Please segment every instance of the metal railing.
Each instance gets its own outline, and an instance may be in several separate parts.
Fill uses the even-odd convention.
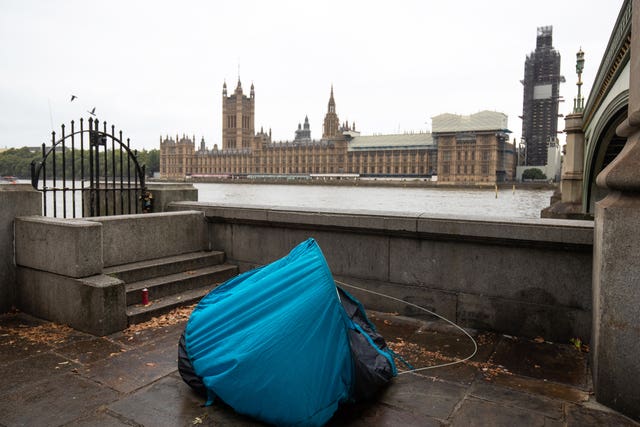
[[[70,132],[62,125],[59,140],[54,130],[51,137],[51,145],[42,144],[42,158],[31,163],[31,180],[32,186],[43,193],[43,215],[57,217],[61,209],[62,217],[67,218],[70,209],[72,218],[92,216],[127,214],[144,212],[151,197],[145,186],[145,166],[139,164],[136,151],[130,150],[130,139],[123,140],[122,130],[117,133],[113,125],[108,129],[106,121],[102,123],[101,131],[99,119],[89,118],[86,129],[84,119],[80,119],[78,130],[72,120],[70,124]]]

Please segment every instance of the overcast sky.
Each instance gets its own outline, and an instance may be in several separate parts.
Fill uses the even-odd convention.
[[[0,148],[38,145],[49,141],[52,128],[87,115],[94,106],[98,117],[122,130],[135,148],[158,149],[160,135],[195,135],[198,141],[204,136],[208,148],[221,143],[222,84],[226,80],[231,93],[237,84],[238,69],[246,94],[253,81],[256,94],[256,128],[272,129],[274,140],[292,140],[297,125],[308,114],[313,138],[320,138],[332,83],[337,112],[341,121],[356,122],[357,129],[366,135],[430,130],[431,117],[444,113],[470,114],[486,109],[507,113],[512,136],[520,139],[524,60],[535,48],[537,26],[553,25],[553,45],[562,55],[562,72],[567,81],[561,88],[560,113],[570,112],[576,91],[575,54],[580,47],[585,51],[584,91],[588,94],[623,0],[376,1],[135,1],[72,1],[0,0]],[[71,94],[79,98],[70,103]]]

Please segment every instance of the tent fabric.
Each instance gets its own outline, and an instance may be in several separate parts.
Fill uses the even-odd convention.
[[[179,370],[185,382],[202,394],[206,393],[210,401],[217,397],[239,412],[276,425],[322,425],[328,421],[341,403],[371,397],[375,391],[387,383],[396,372],[394,363],[383,339],[367,319],[363,308],[357,300],[336,286],[322,252],[314,239],[308,239],[297,246],[286,256],[270,264],[242,274],[223,283],[202,299],[191,314],[179,346]]]

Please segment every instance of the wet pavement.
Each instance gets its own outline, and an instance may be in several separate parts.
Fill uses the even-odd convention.
[[[177,373],[177,344],[187,316],[182,311],[107,337],[96,337],[19,313],[0,315],[0,426],[258,426],[262,424],[236,413],[221,402],[205,408],[201,398],[191,391]],[[591,391],[587,348],[578,349],[574,345],[547,343],[542,337],[532,340],[477,331],[478,352],[471,360],[452,366],[400,374],[373,402],[343,406],[328,424],[332,426],[584,426],[594,425],[640,426],[633,421],[595,402]],[[467,337],[439,323],[420,322],[387,314],[374,313],[371,317],[391,347],[416,369],[449,362],[470,355],[474,346]]]

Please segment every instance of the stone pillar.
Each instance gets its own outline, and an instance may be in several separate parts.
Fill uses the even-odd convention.
[[[28,184],[0,184],[0,314],[9,311],[16,302],[16,269],[14,251],[14,221],[17,216],[42,215],[42,198],[41,193],[35,190]]]
[[[173,202],[186,201],[198,201],[198,190],[190,183],[148,183],[147,188],[153,196],[153,204],[152,213],[168,212],[168,205]]]
[[[561,181],[562,202],[565,203],[577,204],[581,210],[582,200],[583,171],[584,155],[584,144],[583,117],[582,113],[568,115],[565,117],[566,149],[563,166]]]
[[[593,286],[593,321],[592,348],[594,385],[596,400],[640,421],[640,215],[640,116],[640,0],[632,0],[632,18],[630,91],[628,117],[617,129],[617,135],[628,138],[625,147],[613,162],[597,176],[597,185],[608,189],[610,194],[596,205],[594,237]]]

